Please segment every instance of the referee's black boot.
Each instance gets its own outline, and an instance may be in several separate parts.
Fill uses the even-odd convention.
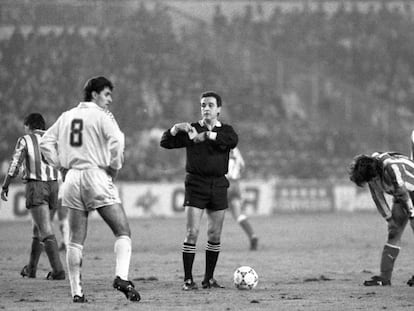
[[[379,276],[374,276],[369,280],[365,281],[363,285],[366,286],[389,286],[391,285],[391,281],[389,280],[387,280]]]

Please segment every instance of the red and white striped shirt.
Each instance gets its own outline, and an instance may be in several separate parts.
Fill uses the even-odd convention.
[[[8,175],[15,177],[18,175],[20,168],[23,168],[23,174],[22,178],[26,180],[49,181],[57,180],[58,176],[58,170],[45,162],[42,158],[39,145],[40,139],[44,131],[39,130],[35,130],[32,134],[28,134],[23,136],[18,139],[8,171]]]
[[[384,193],[392,196],[395,200],[399,200],[406,203],[409,211],[412,210],[413,206],[409,193],[414,191],[414,162],[405,156],[397,153],[385,152],[387,153],[375,153],[372,155],[382,163],[382,171],[379,178],[377,178],[369,182],[369,186],[373,200],[376,204],[378,210],[385,219],[391,218],[391,211],[385,198]]]

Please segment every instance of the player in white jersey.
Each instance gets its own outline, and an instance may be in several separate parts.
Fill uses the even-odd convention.
[[[253,229],[246,215],[242,213],[242,205],[243,201],[240,186],[240,180],[243,172],[245,168],[245,163],[240,151],[236,146],[235,148],[231,150],[229,159],[228,172],[226,176],[230,183],[230,186],[228,192],[228,196],[229,208],[234,219],[237,221],[248,237],[250,242],[250,250],[257,250],[258,244],[258,238],[255,234]]]
[[[113,287],[124,293],[127,298],[132,301],[139,301],[141,297],[128,277],[131,254],[131,233],[127,218],[119,197],[118,191],[113,181],[123,164],[124,136],[108,108],[112,101],[113,84],[103,76],[89,79],[84,88],[84,101],[74,108],[63,113],[53,125],[47,130],[40,143],[42,153],[48,162],[67,173],[63,185],[62,205],[69,208],[70,241],[67,248],[67,263],[73,302],[86,302],[82,287],[81,269],[83,248],[87,232],[88,215],[95,209],[111,229],[116,237],[114,249],[116,256],[115,277]]]
[[[380,267],[380,275],[371,277],[371,279],[364,282],[364,286],[384,286],[391,285],[391,279],[395,261],[401,248],[401,237],[409,219],[411,226],[414,230],[414,209],[413,205],[414,177],[414,162],[402,154],[391,152],[384,153],[375,153],[371,156],[365,155],[359,155],[354,158],[349,169],[350,180],[360,187],[368,184],[372,197],[380,214],[383,216],[388,223],[388,238],[382,252]],[[392,196],[392,208],[390,209],[385,197],[385,194]],[[414,276],[406,283],[410,286],[414,286]]]

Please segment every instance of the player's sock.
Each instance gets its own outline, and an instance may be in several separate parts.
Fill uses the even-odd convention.
[[[60,224],[59,226],[60,230],[64,245],[67,246],[69,242],[69,222],[68,217],[63,218],[65,219],[60,220]]]
[[[47,255],[54,274],[56,274],[64,270],[63,267],[59,254],[58,246],[57,241],[55,235],[50,235],[43,239],[44,247],[45,251]]]
[[[123,280],[128,280],[128,276],[131,256],[131,238],[125,235],[120,235],[116,240],[114,246],[114,251],[116,255],[115,275],[120,277]]]
[[[206,246],[205,257],[206,263],[205,270],[204,281],[209,281],[212,277],[213,279],[214,272],[218,258],[220,252],[221,246],[220,242],[214,242],[208,241]]]
[[[29,271],[36,272],[40,256],[43,250],[43,246],[39,238],[37,237],[33,237],[31,247],[31,251],[29,261],[29,266],[28,264]]]
[[[247,218],[247,216],[242,214],[237,219],[237,221],[242,228],[245,232],[249,238],[250,240],[253,236],[254,238],[254,232],[252,227],[249,222]]]
[[[401,248],[397,246],[387,243],[385,245],[383,249],[380,266],[381,276],[383,278],[387,280],[391,280],[391,278],[395,261],[398,255]]]
[[[75,295],[82,297],[83,295],[81,276],[82,263],[83,251],[83,246],[75,243],[69,242],[68,244],[66,256],[67,265],[69,278],[71,289],[72,297],[77,296]]]
[[[193,280],[192,271],[193,264],[195,257],[196,249],[196,245],[194,244],[184,242],[183,244],[182,251],[183,258],[184,274],[184,280],[188,280],[189,279]]]

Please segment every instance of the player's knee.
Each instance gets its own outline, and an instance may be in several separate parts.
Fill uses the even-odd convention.
[[[394,242],[399,241],[401,236],[402,232],[401,228],[397,227],[391,227],[393,228],[389,228],[388,233],[388,241],[390,242]]]
[[[220,242],[221,235],[221,231],[219,230],[209,229],[207,233],[208,239],[209,241],[214,242]]]
[[[188,228],[186,234],[186,241],[189,243],[196,243],[198,237],[199,231],[198,229],[194,228]]]

